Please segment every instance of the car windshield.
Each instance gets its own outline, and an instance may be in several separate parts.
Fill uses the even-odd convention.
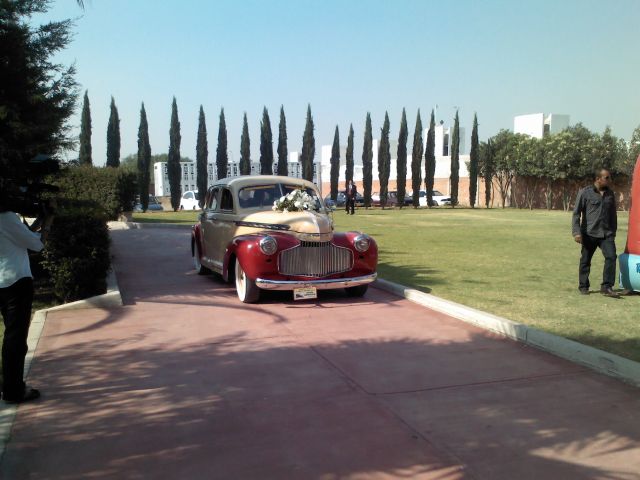
[[[440,192],[435,190],[433,192],[433,196],[442,196],[444,195]]]
[[[238,200],[240,208],[247,209],[271,209],[275,200],[297,189],[301,189],[300,185],[276,184],[271,184],[267,185],[261,185],[244,187],[238,191]],[[309,188],[302,189],[315,200],[315,209],[319,210],[323,208],[322,203],[315,189]]]

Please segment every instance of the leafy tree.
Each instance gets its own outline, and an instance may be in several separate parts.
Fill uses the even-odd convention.
[[[517,135],[519,135],[503,129],[492,138],[492,155],[494,167],[495,180],[501,197],[501,203],[503,209],[511,191],[511,186],[516,173],[516,153]]]
[[[120,130],[120,122],[117,108],[113,97],[111,97],[110,114],[107,131],[107,151],[106,166],[111,167],[120,167],[120,149],[121,145]]]
[[[434,180],[436,163],[435,156],[435,118],[433,108],[431,114],[429,130],[428,129],[425,156],[425,186],[427,198],[427,203],[430,209],[433,204],[433,198]]]
[[[313,164],[315,153],[314,125],[311,113],[310,105],[308,105],[306,123],[303,138],[303,142],[301,154],[301,160],[304,180],[313,181]]]
[[[174,211],[179,210],[181,195],[181,187],[180,183],[181,179],[180,150],[181,137],[180,130],[180,123],[178,117],[177,103],[175,97],[173,97],[170,130],[170,140],[167,169],[170,191],[171,201],[171,205]]]
[[[593,157],[592,170],[599,168],[605,168],[615,173],[625,173],[625,164],[628,157],[628,152],[624,140],[618,138],[611,133],[611,129],[608,125],[601,135],[593,134]]]
[[[368,111],[366,118],[363,149],[362,155],[363,175],[363,184],[364,206],[368,209],[371,205],[372,176],[373,146],[372,129],[370,113]]]
[[[216,161],[217,179],[227,178],[228,157],[227,148],[227,134],[225,117],[223,108],[221,108],[219,119],[219,123],[218,140],[216,154]]]
[[[387,111],[385,113],[385,118],[381,134],[381,138],[379,146],[378,159],[378,171],[380,187],[380,204],[383,209],[386,206],[388,198],[388,183],[390,171],[390,144],[389,140],[390,124]]]
[[[340,162],[339,128],[336,124],[333,143],[332,147],[332,151],[330,163],[331,165],[330,178],[331,192],[330,190],[331,199],[335,201],[337,199]]]
[[[287,144],[286,121],[284,110],[281,104],[279,127],[279,134],[277,152],[278,150],[278,163],[277,174],[283,176],[288,176],[288,151]]]
[[[263,115],[261,123],[260,157],[261,173],[263,175],[273,175],[273,148],[272,133],[269,116],[265,106],[263,109]]]
[[[88,90],[85,91],[81,117],[81,123],[79,141],[79,163],[85,165],[92,165],[92,156],[91,135],[92,131],[91,120],[90,105],[88,95]]]
[[[474,114],[474,118],[472,131],[469,170],[470,183],[469,188],[469,198],[470,206],[474,209],[477,195],[477,179],[478,173],[479,153],[478,127],[477,118],[477,114]]]
[[[399,134],[397,152],[396,176],[397,180],[397,195],[399,207],[402,208],[404,204],[404,200],[406,192],[407,157],[407,149],[408,131],[405,108],[403,109]]]
[[[243,126],[241,138],[240,157],[240,175],[251,175],[250,143],[248,127],[247,116],[245,111],[243,121]]]
[[[412,204],[415,209],[419,206],[419,193],[422,181],[421,170],[421,165],[424,147],[423,142],[422,130],[423,130],[419,108],[418,110],[413,140],[412,161],[412,188],[413,192],[412,197]]]
[[[454,128],[451,143],[451,174],[450,178],[451,188],[451,207],[454,208],[458,203],[459,172],[459,145],[460,141],[459,132],[459,116],[457,110],[454,121]]]
[[[630,140],[628,145],[629,145],[627,156],[625,160],[621,162],[617,170],[626,175],[630,177],[633,175],[634,168],[636,164],[638,157],[640,157],[640,126],[638,126],[633,132]]]
[[[75,109],[77,90],[74,67],[67,67],[53,62],[53,58],[69,44],[71,37],[70,30],[73,24],[70,20],[66,20],[37,25],[32,17],[48,11],[49,3],[38,0],[0,1],[0,177],[25,179],[27,162],[39,154],[55,154],[74,145],[67,121]]]
[[[201,104],[199,112],[199,119],[196,148],[196,169],[197,173],[196,182],[197,188],[200,195],[199,204],[201,208],[204,204],[204,199],[208,184],[208,142],[204,110]]]
[[[349,133],[347,143],[345,163],[346,163],[345,172],[345,191],[349,181],[353,181],[354,169],[354,132],[352,124],[350,125]]]
[[[493,178],[495,174],[495,167],[493,159],[493,148],[492,141],[490,138],[488,141],[480,144],[479,172],[484,181],[485,191],[485,207],[490,209],[493,190]]]
[[[144,103],[142,103],[140,113],[140,121],[138,133],[137,169],[138,179],[138,191],[143,212],[147,211],[149,200],[149,187],[151,171],[150,172],[151,156],[151,149],[149,140],[148,125]]]
[[[516,191],[522,198],[522,202],[518,195],[513,195],[514,206],[521,208],[525,206],[532,210],[536,194],[539,189],[540,184],[545,174],[545,170],[543,140],[526,136],[517,136],[515,144],[515,168],[517,177],[516,180]],[[542,138],[549,138],[548,135]]]

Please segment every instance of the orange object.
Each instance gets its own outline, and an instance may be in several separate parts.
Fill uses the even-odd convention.
[[[640,255],[640,156],[638,156],[634,170],[632,182],[631,195],[631,203],[629,216],[628,235],[625,252],[631,254]]]

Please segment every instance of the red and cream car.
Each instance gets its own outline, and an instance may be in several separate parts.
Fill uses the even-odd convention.
[[[234,281],[240,300],[247,303],[258,302],[261,290],[292,290],[295,298],[315,298],[318,289],[333,289],[344,288],[350,296],[363,296],[370,282],[375,281],[378,255],[376,242],[365,234],[355,231],[339,233],[333,231],[333,222],[314,183],[290,177],[260,175],[226,178],[216,182],[206,193],[203,211],[192,231],[191,245],[195,268],[201,275],[213,271],[221,274],[225,281]],[[303,211],[275,211],[274,202],[297,190],[301,190],[311,197],[310,209]]]

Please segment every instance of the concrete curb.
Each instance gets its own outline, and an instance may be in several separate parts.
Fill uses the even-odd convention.
[[[502,335],[517,341],[537,348],[636,386],[640,386],[640,363],[549,333],[494,315],[453,302],[395,283],[378,278],[373,286],[421,305],[446,314],[479,327]]]

